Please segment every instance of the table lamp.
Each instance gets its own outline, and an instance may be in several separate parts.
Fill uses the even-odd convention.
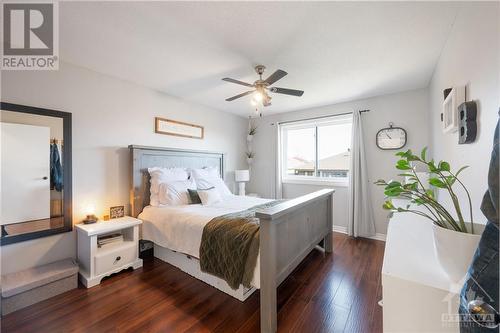
[[[245,182],[249,181],[250,177],[249,170],[235,170],[235,180],[238,184],[239,188],[239,192],[238,195],[243,196],[245,196]]]

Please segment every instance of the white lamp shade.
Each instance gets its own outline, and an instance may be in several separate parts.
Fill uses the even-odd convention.
[[[249,181],[250,177],[249,170],[235,170],[235,181],[238,182],[245,182]]]

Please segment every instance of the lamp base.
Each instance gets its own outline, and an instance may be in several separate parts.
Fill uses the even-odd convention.
[[[240,182],[238,183],[239,189],[238,195],[241,196],[245,196],[245,182]]]

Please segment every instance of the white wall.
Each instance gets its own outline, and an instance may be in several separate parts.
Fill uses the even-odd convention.
[[[378,179],[390,179],[396,177],[397,173],[394,165],[396,160],[395,151],[383,151],[376,147],[375,137],[378,130],[388,126],[389,121],[398,126],[405,128],[408,134],[408,141],[405,149],[419,150],[429,144],[428,105],[428,96],[427,89],[422,89],[339,104],[264,117],[256,122],[259,127],[254,142],[255,156],[249,188],[249,192],[256,192],[265,197],[273,197],[275,184],[276,138],[274,123],[285,121],[305,119],[311,117],[330,115],[364,109],[370,109],[371,111],[362,115],[364,123],[367,159],[369,167],[369,178],[372,183]],[[377,233],[385,234],[387,227],[387,212],[381,209],[384,197],[382,188],[372,185],[371,190],[375,215]],[[342,227],[347,226],[347,187],[336,187],[334,225]],[[283,184],[283,197],[288,198],[294,197],[320,189],[324,186],[309,185]]]
[[[430,84],[430,118],[432,129],[432,154],[435,159],[448,161],[455,170],[464,164],[471,167],[462,173],[462,180],[468,188],[471,194],[473,202],[473,213],[475,221],[484,221],[484,217],[479,208],[485,191],[487,187],[487,176],[494,131],[497,121],[500,102],[500,88],[499,84],[500,60],[499,46],[500,28],[500,12],[498,2],[487,3],[464,3],[444,48]],[[467,100],[476,100],[478,107],[478,136],[473,144],[458,145],[458,133],[444,134],[441,129],[440,114],[442,112],[443,90],[456,85],[466,85],[467,91]],[[439,199],[451,209],[450,200],[442,194]],[[464,192],[460,192],[460,199],[465,200]],[[465,212],[469,210],[464,200]]]
[[[186,102],[147,88],[62,62],[59,71],[3,71],[2,76],[2,101],[64,111],[73,113],[73,199],[74,223],[81,221],[86,205],[94,203],[98,217],[109,212],[109,206],[129,204],[129,157],[127,145],[134,144],[227,152],[226,172],[244,167],[244,142],[247,120],[241,117]],[[76,242],[74,233],[67,233],[2,247],[2,274],[76,255]],[[201,140],[154,134],[154,116],[160,116],[205,126],[205,139]],[[225,173],[230,189],[234,186],[231,174]]]

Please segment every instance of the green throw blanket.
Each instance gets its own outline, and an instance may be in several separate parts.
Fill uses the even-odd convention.
[[[202,271],[216,276],[225,280],[231,288],[238,289],[241,283],[246,287],[250,287],[251,282],[259,251],[259,219],[255,217],[256,210],[274,206],[282,201],[278,200],[271,202],[256,206],[240,212],[232,213],[213,218],[204,228],[200,248],[200,266]]]

